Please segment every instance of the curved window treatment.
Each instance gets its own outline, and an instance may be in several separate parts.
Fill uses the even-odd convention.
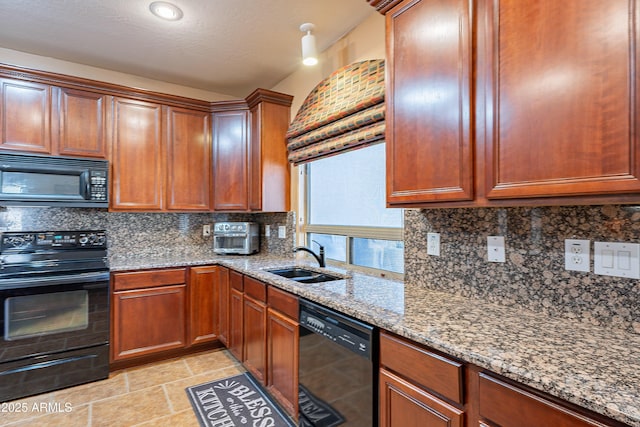
[[[289,162],[297,165],[317,159],[378,142],[384,139],[385,129],[385,107],[384,103],[385,85],[384,80],[385,70],[383,58],[354,63],[337,70],[315,87],[307,97],[290,126],[286,135]]]

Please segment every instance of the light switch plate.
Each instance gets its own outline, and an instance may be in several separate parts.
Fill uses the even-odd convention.
[[[282,239],[285,238],[286,238],[286,226],[279,226],[278,229],[278,237]]]
[[[427,233],[427,255],[440,256],[440,233]]]
[[[271,233],[271,232],[270,228],[271,229],[270,225],[265,225],[265,237],[270,237]]]
[[[634,243],[594,242],[594,274],[629,278],[640,279],[640,244]]]
[[[572,271],[590,272],[590,240],[570,239],[565,239],[565,270]]]
[[[488,262],[497,262],[502,263],[506,262],[505,251],[505,243],[504,236],[487,236],[487,246]]]

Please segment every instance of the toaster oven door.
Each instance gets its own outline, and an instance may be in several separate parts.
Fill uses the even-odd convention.
[[[250,249],[249,245],[250,241],[249,237],[245,234],[230,233],[228,234],[218,234],[214,235],[214,252],[224,254],[250,254]]]

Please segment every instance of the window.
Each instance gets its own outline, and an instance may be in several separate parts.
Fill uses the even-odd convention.
[[[306,215],[303,228],[309,246],[317,249],[316,242],[325,247],[327,260],[348,265],[400,274],[404,272],[403,209],[391,209],[385,207],[385,144],[382,143],[311,162],[306,165]]]

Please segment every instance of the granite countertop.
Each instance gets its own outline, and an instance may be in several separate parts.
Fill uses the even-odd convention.
[[[616,329],[609,329],[547,316],[516,307],[507,307],[423,288],[409,283],[378,278],[350,271],[333,268],[327,269],[347,279],[315,284],[301,284],[275,275],[265,270],[297,265],[312,265],[292,258],[260,256],[217,256],[213,255],[185,255],[140,259],[111,259],[111,271],[117,271],[210,264],[220,264],[367,322],[537,389],[631,425],[640,427],[640,335]]]

